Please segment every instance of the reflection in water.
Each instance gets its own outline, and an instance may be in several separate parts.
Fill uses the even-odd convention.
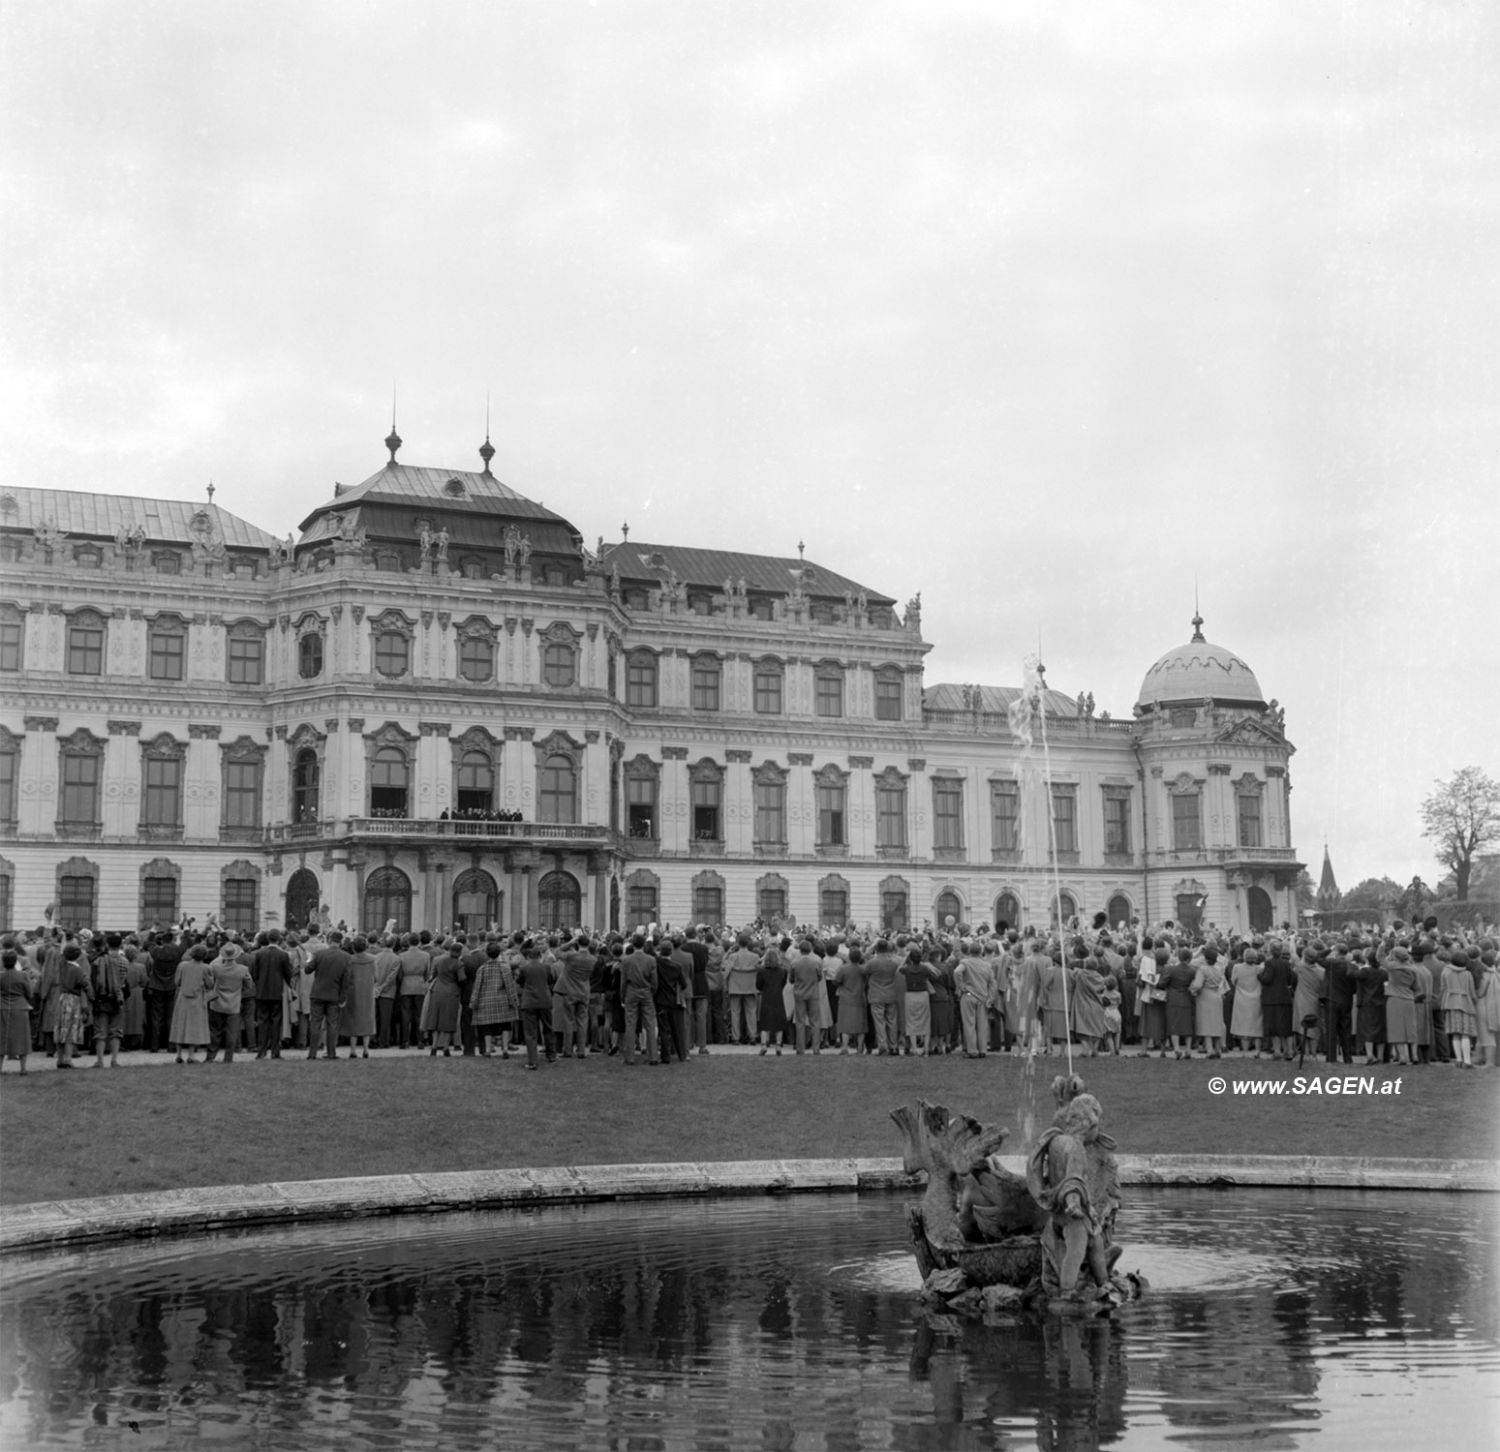
[[[1174,1439],[1277,1446],[1380,1446],[1392,1413],[1473,1446],[1494,1422],[1500,1355],[1495,1272],[1500,1216],[1489,1197],[1300,1192],[1137,1191],[1127,1206],[1126,1265],[1140,1265],[1158,1288],[1113,1321],[986,1326],[923,1316],[896,1198],[873,1196],[584,1207],[342,1224],[11,1262],[0,1308],[0,1443],[13,1445],[352,1447],[783,1448],[1084,1448]]]

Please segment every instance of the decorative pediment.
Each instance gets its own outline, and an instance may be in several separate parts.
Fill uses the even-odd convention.
[[[387,721],[374,731],[364,733],[364,739],[373,750],[386,746],[397,746],[405,749],[414,745],[419,740],[418,736],[405,730],[399,723]]]
[[[68,754],[102,756],[105,750],[105,739],[94,736],[87,728],[80,727],[66,736],[59,735],[57,739],[60,750]]]
[[[761,785],[773,784],[784,785],[788,778],[788,771],[776,763],[768,760],[752,769],[752,777],[755,783]]]
[[[1237,796],[1258,796],[1264,791],[1266,783],[1251,772],[1245,772],[1242,776],[1233,782],[1234,791]]]
[[[539,639],[545,643],[577,645],[583,634],[565,620],[555,620],[539,633]]]
[[[1217,733],[1215,739],[1220,742],[1244,744],[1282,746],[1284,738],[1255,718],[1246,716],[1226,726]]]
[[[652,891],[659,894],[660,888],[660,880],[657,874],[646,868],[637,868],[629,874],[626,880],[626,889],[635,889],[648,888]]]
[[[255,742],[250,738],[243,735],[227,745],[220,743],[221,760],[228,762],[260,762],[264,757],[268,747]]]
[[[692,887],[695,892],[701,889],[716,890],[722,894],[725,887],[725,879],[719,872],[712,870],[706,870],[695,874],[692,880]]]
[[[888,765],[875,775],[873,779],[877,787],[884,787],[890,789],[906,789],[910,779],[909,775],[901,772],[893,765]]]
[[[820,879],[818,885],[820,896],[827,892],[840,892],[847,895],[850,890],[850,885],[847,879],[837,873],[832,873]]]
[[[320,752],[326,741],[325,733],[318,731],[311,723],[303,722],[287,738],[288,747],[294,753],[300,750],[309,748]]]
[[[814,781],[818,786],[829,787],[846,787],[849,780],[849,773],[833,763],[829,763],[817,769],[814,775]]]
[[[456,738],[450,738],[450,745],[455,761],[459,761],[466,752],[479,751],[488,754],[493,760],[498,758],[503,747],[503,740],[494,736],[483,725],[473,725]]]
[[[310,633],[322,634],[325,624],[323,617],[316,612],[308,611],[298,617],[295,626],[296,632],[299,636]]]
[[[1196,793],[1201,788],[1201,782],[1193,777],[1190,772],[1184,771],[1166,783],[1169,792],[1180,795]]]
[[[724,768],[710,758],[704,757],[689,768],[689,778],[691,782],[699,783],[708,782],[719,782],[723,780]]]
[[[539,757],[544,758],[550,755],[564,755],[572,759],[576,764],[581,760],[585,744],[575,740],[565,731],[556,728],[545,737],[533,743]]]
[[[661,765],[643,753],[639,753],[623,766],[626,779],[641,780],[646,779],[659,780]]]
[[[385,610],[370,619],[370,629],[374,634],[397,633],[411,639],[415,633],[416,622],[410,619],[400,610],[393,607]]]
[[[493,622],[481,615],[476,614],[470,616],[458,625],[457,632],[459,640],[480,639],[493,644],[497,640],[499,631]]]
[[[165,759],[182,760],[187,752],[187,745],[173,737],[170,733],[162,732],[150,740],[141,742],[141,750],[143,757],[161,760]]]

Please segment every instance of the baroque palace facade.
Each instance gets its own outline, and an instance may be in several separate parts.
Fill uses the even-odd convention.
[[[1023,772],[1006,713],[1017,689],[924,683],[921,612],[809,561],[623,540],[589,550],[573,525],[499,481],[487,439],[478,473],[403,465],[394,430],[385,467],[316,507],[284,541],[214,505],[25,488],[0,489],[0,927],[36,926],[50,905],[63,925],[131,928],[211,913],[241,930],[327,918],[363,928],[626,927],[645,922],[872,924],[1024,923],[1105,911],[1112,921],[1197,918],[1242,930],[1294,919],[1298,863],[1290,841],[1288,745],[1280,712],[1237,656],[1195,635],[1150,668],[1131,720],[1095,716],[1092,700],[1044,692],[1052,790]]]

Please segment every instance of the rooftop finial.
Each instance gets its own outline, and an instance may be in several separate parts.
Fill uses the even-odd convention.
[[[388,467],[394,465],[396,461],[396,455],[403,442],[396,429],[396,392],[393,384],[392,407],[392,428],[384,443],[390,453]]]
[[[1192,643],[1206,643],[1202,631],[1203,620],[1199,604],[1198,580],[1195,574],[1194,584],[1195,606],[1195,614],[1192,620],[1194,631],[1192,638]]]
[[[491,473],[491,461],[494,457],[495,451],[490,440],[490,396],[487,391],[486,400],[486,430],[484,442],[478,450],[483,463],[483,474],[489,477]]]
[[[628,543],[629,533],[630,528],[628,523],[621,523],[622,541]]]
[[[798,546],[797,546],[799,553],[799,560],[805,559],[805,543],[799,540]]]
[[[209,480],[206,491],[209,502],[212,503],[213,497],[216,491],[212,480]]]

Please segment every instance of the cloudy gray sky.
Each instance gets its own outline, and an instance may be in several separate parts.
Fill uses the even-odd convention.
[[[499,475],[597,535],[790,553],[803,538],[809,556],[901,599],[922,591],[930,679],[1012,684],[1039,634],[1052,684],[1125,715],[1152,660],[1188,635],[1196,576],[1209,637],[1238,651],[1288,711],[1297,842],[1316,871],[1326,834],[1343,884],[1373,873],[1437,880],[1416,816],[1431,782],[1468,763],[1498,771],[1500,455],[1500,13],[1490,0],[1437,3],[812,3],[265,3],[9,0],[1,12],[0,396],[10,480],[23,484],[195,498],[212,478],[221,504],[281,534],[330,491],[379,467],[394,381],[407,462],[474,467],[490,392]]]

